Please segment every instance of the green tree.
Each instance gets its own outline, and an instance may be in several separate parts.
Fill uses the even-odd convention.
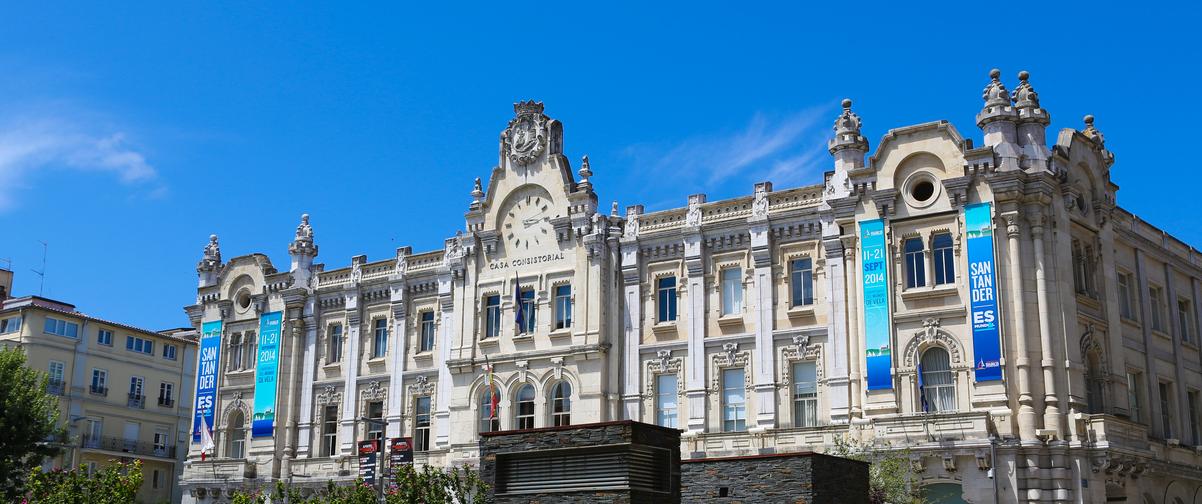
[[[43,472],[39,466],[31,472],[28,484],[28,504],[127,504],[133,502],[143,481],[142,464],[139,459],[131,463],[114,462],[106,466],[94,475],[89,476],[83,466],[74,471],[69,470],[55,469],[49,472]]]
[[[31,469],[39,465],[45,457],[56,455],[60,449],[52,443],[66,435],[57,425],[59,403],[58,398],[46,392],[47,374],[26,367],[26,356],[20,348],[0,349],[0,433],[0,488],[6,501],[17,501],[24,493],[24,486]]]
[[[845,437],[836,437],[830,454],[869,463],[870,503],[875,504],[923,504],[925,500],[922,490],[916,483],[916,478],[909,463],[909,448],[897,449],[888,444],[870,444],[853,441]]]

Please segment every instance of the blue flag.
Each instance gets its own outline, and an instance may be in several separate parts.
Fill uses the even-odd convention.
[[[524,309],[521,298],[521,292],[520,285],[517,273],[515,271],[514,292],[514,303],[515,323],[517,327],[515,334],[520,334],[524,333]]]
[[[925,392],[925,388],[923,378],[923,372],[921,364],[919,362],[917,369],[917,379],[919,395],[921,407],[923,412],[929,412],[929,404]]]

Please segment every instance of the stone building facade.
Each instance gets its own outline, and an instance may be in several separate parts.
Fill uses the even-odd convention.
[[[219,502],[230,488],[280,479],[354,478],[356,439],[413,435],[421,464],[476,464],[479,432],[632,419],[680,428],[685,459],[826,450],[836,439],[906,448],[923,483],[974,502],[1058,502],[1198,502],[1202,478],[1198,416],[1202,377],[1198,317],[1202,295],[1202,254],[1118,207],[1110,171],[1115,159],[1088,115],[1083,128],[1046,133],[1050,118],[1024,71],[1012,93],[992,71],[976,121],[984,140],[978,145],[945,120],[891,129],[872,150],[847,100],[828,143],[833,165],[816,184],[782,189],[760,182],[746,196],[718,201],[691,194],[683,207],[649,212],[640,206],[601,208],[587,156],[574,168],[565,153],[562,124],[546,115],[541,103],[521,102],[500,137],[499,164],[470,193],[464,225],[439,250],[416,252],[405,246],[380,261],[354,256],[348,266],[330,269],[314,262],[318,249],[307,215],[297,229],[288,271],[279,271],[260,253],[222,260],[215,235],[200,262],[197,304],[186,308],[196,327],[220,321],[221,363],[213,404],[214,457],[202,462],[194,442],[183,484],[199,502]],[[242,355],[254,355],[262,313],[282,317],[273,436],[254,437],[247,431],[257,374]]]

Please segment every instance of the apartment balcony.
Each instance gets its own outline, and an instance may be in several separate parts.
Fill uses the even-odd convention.
[[[103,386],[91,385],[89,388],[89,392],[94,395],[103,396],[107,396],[109,388]]]
[[[174,399],[167,397],[158,397],[158,405],[160,406],[169,408],[174,406],[175,402]]]
[[[53,395],[61,396],[65,394],[65,381],[61,380],[51,380],[47,382],[47,392]]]
[[[1104,414],[1088,414],[1083,416],[1086,439],[1100,447],[1109,447],[1124,448],[1139,451],[1146,451],[1150,449],[1150,427],[1145,425],[1112,415]]]
[[[143,442],[116,437],[83,435],[79,444],[81,448],[99,450],[110,452],[174,459],[176,452],[176,447]]]
[[[145,396],[140,394],[130,393],[128,397],[127,405],[132,408],[145,409]]]

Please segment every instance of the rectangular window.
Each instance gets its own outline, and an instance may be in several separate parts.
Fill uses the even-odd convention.
[[[573,306],[570,285],[560,285],[555,287],[555,329],[565,329],[570,327],[572,322],[572,312]]]
[[[13,333],[19,331],[21,326],[21,316],[9,318],[0,319],[0,334],[4,334]]]
[[[1134,280],[1130,273],[1119,272],[1117,279],[1118,292],[1119,296],[1120,312],[1122,317],[1131,320],[1135,320],[1134,299],[1135,299],[1134,290]]]
[[[1199,391],[1189,391],[1187,394],[1189,413],[1189,419],[1192,443],[1196,446],[1202,445],[1202,437],[1200,437],[1199,414],[1200,414]]]
[[[243,346],[241,341],[242,337],[242,333],[233,333],[229,340],[229,345],[228,370],[233,371],[240,370],[242,367],[242,354]]]
[[[105,329],[99,329],[97,340],[98,344],[108,346],[112,346],[113,332]]]
[[[431,398],[427,396],[417,398],[415,407],[416,411],[414,429],[414,451],[428,451],[429,449],[431,418]]]
[[[337,422],[337,405],[325,405],[322,421],[322,436],[321,455],[327,457],[335,455],[338,449],[337,440],[338,423]]]
[[[941,233],[935,235],[932,241],[932,250],[935,278],[935,285],[943,285],[955,283],[955,262],[952,236],[948,233]]]
[[[342,328],[340,324],[329,325],[327,331],[327,337],[326,360],[327,364],[340,362],[342,357],[342,349],[343,345]]]
[[[1194,321],[1192,305],[1190,300],[1182,298],[1178,300],[1178,307],[1177,307],[1181,338],[1182,341],[1189,342],[1193,340]]]
[[[88,418],[87,421],[86,429],[84,433],[83,445],[87,448],[98,448],[100,445],[100,440],[103,433],[103,424],[101,419]]]
[[[435,334],[434,311],[425,311],[420,313],[420,327],[419,352],[428,352],[433,350],[435,338]]]
[[[388,341],[387,319],[375,319],[374,324],[372,358],[377,358],[384,357],[386,353]]]
[[[383,438],[385,425],[383,422],[383,401],[374,401],[368,403],[367,416],[370,421],[367,422],[367,440],[378,440]]]
[[[793,364],[793,413],[794,427],[814,427],[818,425],[817,410],[817,391],[816,362],[801,362]]]
[[[533,289],[521,291],[519,295],[519,302],[521,306],[521,320],[518,320],[520,333],[525,334],[531,334],[535,331],[536,325],[536,313],[535,292]]]
[[[163,353],[162,355],[164,359],[172,360],[176,360],[177,346],[172,344],[163,344]]]
[[[740,432],[746,430],[746,415],[744,370],[740,368],[731,368],[722,370],[722,384],[723,432]]]
[[[660,278],[656,281],[657,299],[657,322],[671,322],[676,320],[677,316],[676,276],[668,276]]]
[[[1131,421],[1142,422],[1142,416],[1140,396],[1142,391],[1141,386],[1141,374],[1136,372],[1127,372],[1128,401]]]
[[[1075,289],[1078,294],[1088,294],[1086,286],[1085,278],[1087,274],[1087,267],[1083,251],[1082,245],[1079,239],[1074,238],[1071,242],[1072,263],[1073,267]]]
[[[244,333],[243,343],[244,349],[242,353],[242,369],[254,369],[257,364],[257,339],[255,331],[248,331]]]
[[[152,475],[153,473],[152,480],[152,489],[159,489],[161,485],[161,473],[158,469],[154,469]],[[156,437],[157,439],[157,432]]]
[[[168,433],[163,431],[155,431],[153,439],[153,449],[156,456],[162,457],[167,456]],[[156,472],[156,480],[157,478],[157,471]]]
[[[47,387],[49,392],[56,395],[62,395],[65,390],[65,363],[58,361],[50,361],[48,369],[48,378]]]
[[[173,383],[162,382],[160,385],[160,391],[158,399],[158,404],[161,406],[169,407],[173,406],[174,401],[173,396]]]
[[[47,333],[72,338],[77,338],[78,324],[58,319],[47,317],[45,321],[44,332]]]
[[[1163,289],[1156,286],[1149,286],[1149,297],[1152,329],[1163,332],[1165,331],[1164,320],[1164,302]]]
[[[485,328],[484,339],[499,337],[501,325],[501,299],[500,295],[490,295],[485,298]]]
[[[924,248],[922,238],[912,238],[906,239],[904,243],[904,255],[906,278],[906,288],[911,288],[922,287],[926,285],[925,276],[925,265]]]
[[[145,398],[144,391],[144,378],[136,376],[131,377],[128,395],[128,406],[133,407],[140,408],[144,407],[144,402]]]
[[[809,258],[791,260],[790,267],[791,293],[791,307],[804,306],[812,305],[814,301],[813,274],[812,260]]]
[[[153,355],[153,346],[154,342],[150,340],[138,337],[131,336],[127,336],[126,345],[126,349],[137,353],[141,353],[149,355]]]
[[[725,316],[741,314],[743,307],[743,296],[742,273],[740,267],[721,269],[720,280],[722,310],[721,314]]]
[[[93,372],[90,390],[93,394],[106,395],[108,390],[107,385],[107,371],[102,369],[93,369]]]
[[[656,423],[661,426],[665,427],[676,428],[678,424],[677,418],[678,416],[678,383],[676,374],[661,374],[656,376]]]
[[[1159,382],[1158,387],[1160,404],[1162,427],[1163,436],[1166,440],[1173,437],[1171,402],[1171,388],[1169,384],[1165,382]]]

